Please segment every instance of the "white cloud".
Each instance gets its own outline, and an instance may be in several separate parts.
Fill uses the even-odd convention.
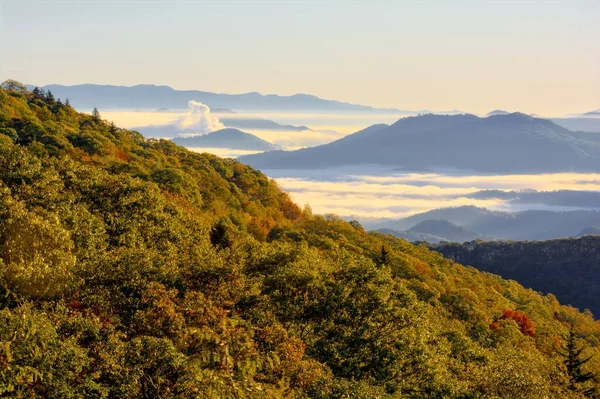
[[[211,114],[210,108],[205,104],[191,100],[188,104],[189,109],[188,113],[178,118],[175,124],[178,130],[184,131],[190,133],[206,134],[218,130],[223,129],[225,126],[220,122],[219,118]]]
[[[564,207],[553,207],[542,204],[513,204],[505,200],[494,198],[487,199],[469,198],[467,196],[478,191],[488,189],[504,190],[533,189],[550,191],[563,189],[600,191],[600,175],[568,173],[537,175],[496,175],[492,176],[474,175],[453,176],[433,173],[423,174],[397,174],[361,175],[344,173],[340,170],[332,171],[321,171],[323,175],[313,175],[309,178],[302,178],[297,176],[310,176],[307,171],[289,171],[279,170],[275,179],[282,188],[290,193],[293,200],[302,205],[308,202],[316,214],[334,213],[343,216],[351,216],[377,218],[399,218],[442,207],[454,207],[468,205],[508,211],[514,211],[528,209],[543,209],[568,210]]]

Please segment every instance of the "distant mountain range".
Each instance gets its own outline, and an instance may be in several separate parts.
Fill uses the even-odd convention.
[[[503,110],[495,110],[490,112],[485,115],[486,117],[498,115],[507,115],[511,113]]]
[[[94,107],[101,109],[156,109],[160,108],[175,109],[186,109],[190,100],[201,102],[212,108],[218,108],[232,110],[271,110],[324,111],[386,112],[393,113],[409,112],[391,108],[377,108],[332,100],[326,100],[309,94],[297,94],[289,96],[282,96],[270,94],[266,95],[255,92],[240,94],[228,94],[214,93],[195,90],[176,90],[168,86],[147,85],[123,86],[87,84],[68,86],[51,84],[43,86],[43,90],[50,90],[55,97],[63,99],[68,98],[72,106],[79,109],[90,109]],[[35,86],[26,85],[31,89]]]
[[[304,126],[284,125],[278,123],[270,120],[257,118],[219,118],[220,122],[227,127],[237,129],[267,130],[289,132],[312,131],[309,127]],[[132,128],[148,138],[172,138],[183,134],[192,133],[196,133],[197,127],[191,127],[183,130],[174,124],[167,125],[157,125],[143,126]]]
[[[485,237],[478,233],[469,230],[454,223],[444,220],[429,219],[418,223],[409,229],[401,231],[383,228],[376,231],[386,234],[390,234],[397,237],[402,238],[412,242],[423,242],[438,243],[443,241],[454,242],[464,242],[479,239],[493,239],[490,237]]]
[[[473,266],[482,271],[493,273],[507,279],[512,279],[529,288],[546,293],[553,293],[560,302],[570,304],[582,310],[590,309],[597,318],[600,314],[600,237],[588,236],[582,238],[529,242],[470,242],[462,244],[452,243],[445,243],[429,246],[434,250],[460,264]]]
[[[226,128],[204,135],[200,135],[188,137],[177,137],[172,139],[173,143],[189,148],[223,148],[239,150],[269,151],[279,149],[280,147],[258,137],[254,135],[232,128]]]
[[[600,142],[586,139],[546,119],[535,118],[521,113],[513,113],[482,118],[472,115],[425,115],[400,119],[392,125],[375,125],[328,144],[289,152],[283,151],[240,157],[241,161],[259,169],[311,169],[362,164],[375,164],[416,169],[439,168],[452,168],[489,173],[533,173],[575,171],[600,171]]]
[[[305,126],[283,125],[271,120],[256,118],[218,118],[225,126],[242,129],[264,130],[287,131],[295,132],[302,131],[313,131],[309,127]]]
[[[600,109],[599,109],[592,111],[582,114],[583,117],[600,117]]]
[[[591,117],[580,117],[558,118],[550,118],[551,121],[559,125],[572,131],[574,131],[600,133],[600,118],[596,117]]]
[[[480,235],[472,238],[490,239],[492,237],[505,240],[544,240],[579,236],[589,228],[600,225],[600,211],[594,210],[579,210],[560,212],[545,210],[531,210],[516,212],[504,212],[490,210],[473,206],[464,206],[449,208],[441,208],[418,214],[402,219],[390,220],[380,223],[376,229],[387,229],[401,232],[412,228],[426,221],[437,220],[443,220],[461,227],[474,234]],[[426,233],[450,241],[457,241],[447,235],[447,226],[438,223],[430,225]],[[405,236],[390,231],[390,233],[401,237]],[[421,228],[418,232],[425,232]]]
[[[576,190],[562,190],[548,191],[526,190],[509,191],[499,190],[481,190],[464,196],[468,198],[481,199],[499,199],[503,200],[505,204],[533,204],[557,207],[567,207],[585,209],[600,209],[600,192],[596,191]]]
[[[582,230],[578,237],[589,236],[600,236],[600,226],[591,226]]]

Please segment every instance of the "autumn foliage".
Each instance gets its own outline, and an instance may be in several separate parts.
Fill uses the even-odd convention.
[[[527,315],[521,312],[508,309],[504,309],[502,315],[497,320],[513,320],[518,326],[520,330],[523,334],[531,337],[535,336],[535,327],[533,323],[527,316]],[[499,329],[500,327],[499,323],[495,320],[492,324],[492,329]]]
[[[314,216],[309,206],[302,211],[267,176],[234,160],[189,151],[166,140],[152,140],[77,111],[42,91],[30,92],[13,83],[0,90],[0,398],[95,398],[99,399],[190,398],[415,398],[555,398],[582,399],[594,385],[591,379],[575,391],[568,378],[600,370],[600,326],[591,316],[511,281],[450,262],[437,253],[393,237],[364,230],[358,223],[349,223],[334,215]],[[568,372],[554,338],[566,335],[569,326],[576,326],[577,350],[585,348],[585,364]]]

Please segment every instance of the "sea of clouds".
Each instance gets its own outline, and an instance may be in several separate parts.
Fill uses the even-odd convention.
[[[531,209],[544,209],[562,211],[577,209],[600,209],[600,174],[586,174],[568,173],[533,175],[486,175],[460,174],[456,171],[432,173],[402,173],[384,168],[363,166],[360,171],[355,168],[336,168],[317,171],[295,170],[263,170],[266,174],[274,178],[281,188],[289,192],[295,202],[302,204],[310,204],[314,212],[319,214],[332,213],[342,216],[355,216],[373,218],[400,218],[438,208],[471,205],[495,210],[512,211]]]

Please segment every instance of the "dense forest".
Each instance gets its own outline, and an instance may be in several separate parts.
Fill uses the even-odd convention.
[[[430,247],[456,262],[473,266],[480,270],[497,274],[507,279],[513,279],[527,287],[546,293],[552,293],[563,303],[575,306],[582,310],[589,309],[595,316],[600,315],[600,287],[599,283],[600,267],[600,236],[584,236],[580,238],[561,239],[542,241],[476,241],[462,243],[441,243]]]
[[[595,374],[600,371],[600,326],[590,315],[500,277],[450,262],[438,253],[391,236],[365,232],[358,222],[345,222],[335,216],[314,216],[308,206],[301,210],[268,177],[236,161],[191,152],[168,141],[148,139],[103,120],[100,113],[82,114],[44,90],[28,90],[11,80],[0,89],[0,397],[43,398],[385,398],[579,398],[595,396]]]

